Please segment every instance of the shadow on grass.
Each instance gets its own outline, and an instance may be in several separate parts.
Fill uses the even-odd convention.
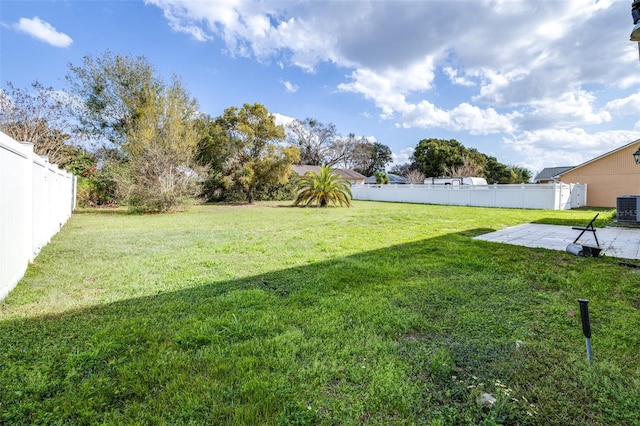
[[[485,411],[475,403],[481,379],[489,383],[499,377],[540,407],[535,422],[548,424],[573,419],[614,419],[604,408],[622,413],[615,418],[624,424],[626,410],[638,408],[639,392],[633,385],[617,394],[605,393],[569,373],[579,368],[559,336],[570,335],[582,346],[577,318],[564,316],[564,289],[557,295],[556,283],[568,269],[581,270],[580,260],[561,254],[476,241],[470,238],[492,230],[477,229],[228,282],[210,283],[179,291],[131,299],[60,314],[0,322],[0,386],[3,390],[0,408],[0,422],[22,424],[156,423],[237,424],[297,424],[418,423],[426,417],[458,423],[466,419],[478,424],[492,415],[526,425],[529,407],[503,397],[504,406],[498,411]],[[514,341],[528,338],[538,332],[540,341],[517,351]],[[616,383],[625,369],[615,366],[601,374]],[[567,417],[555,418],[560,409]],[[558,377],[558,383],[543,377]]]

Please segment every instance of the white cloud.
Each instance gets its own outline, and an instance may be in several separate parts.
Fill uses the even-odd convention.
[[[577,165],[624,145],[636,139],[640,139],[640,131],[623,130],[598,132],[591,134],[580,128],[573,128],[564,130],[556,130],[552,129],[522,132],[521,134],[504,139],[505,143],[524,158],[522,164],[530,170],[540,170],[545,167]]]
[[[481,135],[504,132],[510,132],[515,130],[511,121],[511,117],[498,114],[493,108],[482,109],[467,103],[463,103],[448,111],[440,109],[428,101],[423,101],[415,105],[408,105],[402,117],[402,126],[407,128],[411,127],[430,128],[440,128],[457,131],[465,130],[474,135]]]
[[[374,71],[366,69],[360,69],[355,71],[351,75],[351,82],[339,84],[338,89],[342,91],[357,93],[362,95],[366,98],[374,101],[379,108],[381,108],[383,118],[391,118],[395,111],[401,110],[406,103],[405,98],[404,91],[395,85],[398,80],[394,76],[378,74]]]
[[[621,145],[638,136],[637,131],[586,131],[622,116],[640,113],[640,93],[612,100],[613,93],[640,85],[640,73],[633,71],[638,65],[637,45],[628,41],[630,11],[628,3],[611,0],[571,0],[555,1],[475,0],[414,2],[356,1],[245,2],[240,0],[197,2],[186,0],[145,0],[162,9],[171,27],[202,41],[216,37],[225,41],[229,54],[274,61],[282,69],[292,66],[314,73],[320,64],[328,64],[346,76],[336,86],[338,91],[352,93],[372,102],[379,109],[382,120],[391,120],[400,128],[425,128],[459,132],[469,135],[501,134],[505,144],[525,157],[529,167],[580,162],[605,149]],[[289,82],[282,81],[288,91],[296,87]]]
[[[530,96],[535,92],[531,90],[526,94],[519,90],[510,89],[515,86],[522,85],[530,75],[530,71],[524,68],[516,68],[506,72],[502,72],[498,70],[481,68],[474,71],[473,75],[477,78],[481,79],[482,82],[480,86],[479,94],[473,97],[474,101],[495,105],[506,106],[516,105],[522,103],[520,98],[527,95]]]
[[[66,34],[58,31],[49,23],[40,19],[38,16],[31,19],[27,18],[20,18],[19,22],[14,25],[14,29],[27,34],[41,41],[43,41],[55,47],[69,47],[73,42],[72,38]]]
[[[274,113],[275,121],[276,124],[285,126],[294,121],[296,119],[295,118],[277,113]]]
[[[299,87],[289,81],[281,81],[281,82],[285,87],[286,91],[290,93],[294,93],[298,91]]]
[[[633,115],[637,116],[640,115],[640,92],[638,92],[628,96],[624,98],[618,99],[613,100],[608,102],[603,109],[612,113],[620,115]]]
[[[532,102],[526,112],[519,121],[519,125],[524,128],[535,129],[547,127],[560,128],[568,128],[576,126],[599,124],[611,121],[612,117],[610,112],[606,108],[598,111],[594,110],[595,97],[592,93],[588,93],[583,91],[575,91],[563,93],[554,98],[550,97],[542,101]]]
[[[538,26],[535,37],[539,38],[541,37],[551,39],[553,40],[562,38],[566,34],[567,28],[562,22],[554,21],[549,22],[544,22]]]
[[[405,148],[403,149],[399,152],[392,152],[392,158],[393,160],[392,165],[398,165],[406,163],[408,163],[410,159],[414,152],[414,148],[408,147],[410,148]]]
[[[202,28],[195,25],[183,25],[178,22],[174,22],[170,25],[175,31],[182,32],[191,35],[195,39],[202,42],[206,41],[213,40],[213,36],[206,33]]]
[[[493,108],[482,109],[467,103],[462,103],[451,111],[450,118],[453,125],[452,130],[466,130],[473,135],[480,135],[503,132],[509,133],[515,130],[511,121],[511,117],[497,113]]]
[[[442,70],[449,78],[452,83],[458,85],[471,87],[477,84],[468,77],[470,76],[461,76],[458,70],[453,68],[449,66],[445,66]]]

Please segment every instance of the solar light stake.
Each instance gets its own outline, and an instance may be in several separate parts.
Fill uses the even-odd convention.
[[[583,333],[585,337],[586,341],[587,358],[590,364],[592,364],[592,359],[591,334],[591,329],[588,308],[588,300],[584,299],[578,299],[580,306]]]

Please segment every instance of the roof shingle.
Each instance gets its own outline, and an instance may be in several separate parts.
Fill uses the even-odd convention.
[[[542,180],[552,180],[556,177],[565,172],[574,168],[576,166],[564,166],[560,167],[555,167],[545,168],[541,171],[538,174],[535,178],[534,181],[538,182]]]

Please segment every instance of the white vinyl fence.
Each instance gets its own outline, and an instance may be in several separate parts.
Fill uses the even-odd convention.
[[[29,263],[60,229],[70,216],[75,206],[76,180],[74,176],[49,163],[47,159],[34,154],[32,144],[17,142],[4,133],[0,132],[0,301],[4,298],[16,285],[23,276]]]
[[[351,188],[354,200],[361,200],[448,205],[535,209],[566,210],[586,205],[587,184],[573,184],[551,183],[545,184],[487,185],[428,185],[406,184],[374,185],[355,185]]]

